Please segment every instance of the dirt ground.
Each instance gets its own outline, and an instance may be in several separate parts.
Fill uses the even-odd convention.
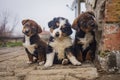
[[[120,74],[115,74],[101,73],[97,72],[97,70],[95,66],[91,63],[83,63],[83,65],[81,66],[74,66],[70,64],[71,65],[67,65],[65,66],[58,64],[60,65],[54,65],[51,67],[46,69],[43,65],[39,67],[37,63],[33,64],[28,64],[26,63],[28,59],[23,47],[14,47],[12,48],[0,48],[0,80],[120,80],[119,77],[120,79]]]

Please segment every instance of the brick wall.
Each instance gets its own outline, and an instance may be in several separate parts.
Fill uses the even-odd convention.
[[[102,34],[103,40],[102,39],[103,43],[103,50],[111,50],[109,51],[116,50],[120,50],[120,24],[119,26],[120,18],[120,0],[106,0],[105,7],[104,23],[103,26],[103,36]]]
[[[104,23],[103,32],[102,39],[103,37],[102,41],[103,43],[102,50],[107,50],[111,51],[116,50],[120,50],[120,29],[119,25],[118,25],[114,23],[115,24],[110,23],[106,23],[105,25]]]

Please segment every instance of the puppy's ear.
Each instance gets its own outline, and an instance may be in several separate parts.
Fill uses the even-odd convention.
[[[49,22],[48,23],[48,27],[50,28],[56,24],[52,21],[51,21]]]
[[[57,23],[59,18],[54,18],[54,19],[48,22],[48,26],[49,28],[57,26],[56,25],[56,21]]]
[[[85,12],[95,17],[95,15],[93,11],[87,11],[89,12]]]
[[[29,21],[29,19],[24,19],[26,20],[22,20],[22,25],[26,24],[25,23]]]
[[[73,31],[72,30],[71,25],[67,20],[65,26],[67,26],[63,28],[62,30],[63,34],[64,32],[66,37],[67,36],[71,35]]]
[[[67,36],[71,35],[73,31],[72,30],[70,27],[67,27],[66,30],[66,32],[65,32]]]
[[[78,31],[78,18],[77,18],[73,21],[72,25],[72,28],[77,31]]]
[[[38,33],[41,33],[42,31],[42,30],[40,25],[36,26],[38,27]]]

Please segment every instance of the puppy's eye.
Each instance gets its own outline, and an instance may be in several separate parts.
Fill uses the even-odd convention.
[[[86,21],[81,21],[79,25],[80,26],[86,27]]]
[[[25,24],[26,28],[27,27],[31,26],[29,24]]]
[[[95,25],[93,22],[90,26],[94,27]]]
[[[36,28],[34,27],[31,28],[34,30],[36,30]]]
[[[90,21],[89,21],[87,25],[91,26],[92,27],[96,26],[95,25],[94,21],[92,20]]]
[[[55,29],[55,26],[51,26],[51,29]]]
[[[56,26],[57,29],[59,26]]]
[[[35,27],[32,27],[32,29],[35,29]]]

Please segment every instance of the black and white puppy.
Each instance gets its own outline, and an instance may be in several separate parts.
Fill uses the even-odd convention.
[[[22,32],[24,33],[24,38],[23,45],[25,48],[25,50],[28,56],[29,60],[27,63],[29,63],[38,62],[39,64],[40,65],[44,63],[45,61],[46,50],[47,44],[43,41],[42,40],[39,35],[42,31],[41,27],[34,21],[29,19],[24,20],[22,22],[23,28]],[[36,58],[34,61],[34,56]]]
[[[48,45],[46,58],[46,62],[44,66],[47,67],[52,66],[54,62],[55,63],[62,63],[63,65],[68,64],[69,60],[73,65],[80,65],[82,64],[78,61],[77,60],[73,54],[72,53],[72,41],[70,37],[70,36],[72,33],[71,25],[70,24],[67,19],[66,19],[62,17],[57,17],[55,18],[48,23],[49,28],[50,28],[51,35]]]

